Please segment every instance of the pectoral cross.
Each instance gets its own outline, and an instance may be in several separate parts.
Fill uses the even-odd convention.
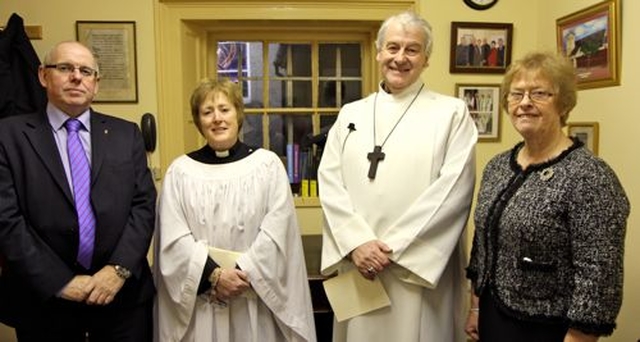
[[[382,146],[374,146],[374,150],[371,152],[367,154],[367,157],[370,161],[370,167],[368,173],[368,178],[373,180],[375,178],[377,170],[378,164],[381,160],[384,160],[386,154],[381,151]]]

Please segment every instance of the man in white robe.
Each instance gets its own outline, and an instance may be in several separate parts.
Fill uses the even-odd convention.
[[[428,64],[432,39],[430,25],[413,13],[407,12],[387,19],[378,33],[378,60],[384,81],[377,92],[359,101],[345,105],[329,133],[319,170],[319,191],[325,219],[321,265],[323,275],[341,273],[357,268],[364,278],[379,277],[391,301],[391,305],[341,322],[334,322],[333,342],[373,342],[377,341],[434,342],[464,341],[463,288],[464,250],[461,245],[461,238],[468,218],[474,187],[476,129],[464,101],[432,92],[420,80],[420,73]],[[385,155],[380,161],[373,157],[374,147]]]

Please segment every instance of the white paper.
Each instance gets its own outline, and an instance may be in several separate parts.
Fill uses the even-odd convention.
[[[350,271],[329,279],[323,282],[324,289],[337,321],[339,322],[383,307],[390,306],[390,301],[386,292],[381,282],[377,276],[373,281],[364,278],[356,268]]]

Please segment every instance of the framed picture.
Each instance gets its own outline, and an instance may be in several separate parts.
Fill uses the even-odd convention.
[[[451,73],[485,73],[502,74],[510,64],[511,60],[511,53],[513,25],[509,23],[491,23],[469,22],[452,22],[451,29],[450,66],[449,68]]]
[[[456,84],[456,96],[464,101],[476,125],[478,132],[479,141],[498,141],[500,137],[500,84]]]
[[[620,0],[607,0],[579,11],[557,19],[557,50],[571,60],[575,68],[578,88],[584,89],[619,85],[619,71],[620,58],[619,53],[620,31]]]
[[[596,122],[568,122],[567,125],[568,135],[573,136],[577,138],[582,141],[589,150],[591,150],[594,155],[598,155],[599,131],[599,124]]]
[[[136,51],[136,37],[135,22],[131,21],[76,21],[76,36],[77,40],[92,49],[98,60],[100,81],[99,90],[93,102],[114,103],[138,103]]]

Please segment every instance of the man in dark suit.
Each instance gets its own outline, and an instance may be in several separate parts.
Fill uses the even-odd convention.
[[[98,90],[99,73],[96,59],[89,49],[77,42],[61,42],[48,53],[39,69],[39,78],[47,93],[48,103],[45,112],[10,117],[0,121],[0,254],[4,255],[5,262],[0,279],[0,318],[15,328],[18,341],[79,341],[150,341],[152,332],[152,305],[155,291],[146,255],[153,235],[156,192],[147,164],[142,135],[134,123],[96,112],[90,106]],[[84,160],[85,178],[78,176],[78,160]],[[74,121],[80,129],[72,128],[68,122]],[[79,185],[85,179],[85,186]]]

